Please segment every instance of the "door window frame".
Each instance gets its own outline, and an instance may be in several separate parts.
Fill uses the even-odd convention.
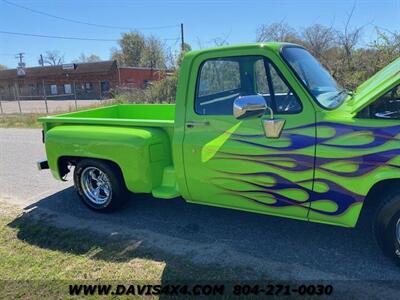
[[[248,55],[240,55],[218,56],[209,58],[205,58],[200,62],[199,66],[196,71],[196,80],[194,93],[193,98],[193,103],[192,108],[194,113],[199,116],[231,116],[228,114],[223,115],[219,114],[201,114],[196,111],[196,103],[200,81],[201,71],[203,66],[207,61],[220,60],[229,60],[229,58],[251,57],[253,56],[263,58],[264,67],[269,63],[275,69],[277,73],[280,78],[292,92],[294,96],[298,99],[300,105],[300,109],[299,111],[283,113],[281,112],[277,112],[275,99],[272,103],[272,109],[275,115],[294,115],[302,113],[304,109],[303,101],[298,95],[292,86],[283,75],[281,71],[272,60],[264,55],[258,54],[250,54]],[[268,85],[269,87],[270,81],[273,86],[272,79],[267,75],[270,75],[270,68],[266,69],[266,73]],[[242,74],[238,74],[241,80]],[[239,72],[240,70],[240,64],[239,66]]]

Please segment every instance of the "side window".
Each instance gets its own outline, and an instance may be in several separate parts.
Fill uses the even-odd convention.
[[[256,61],[254,65],[255,75],[255,86],[256,94],[262,95],[264,98],[266,102],[269,107],[274,108],[271,95],[270,86],[268,80],[267,71],[265,67],[264,60],[265,59],[261,58],[257,60]]]
[[[256,74],[256,84],[257,93],[263,95],[268,105],[277,113],[283,114],[292,113],[299,113],[302,109],[301,102],[291,89],[285,82],[281,77],[275,68],[272,64],[263,60],[264,61],[257,61],[255,66]],[[263,69],[265,72],[257,72],[258,69]],[[264,68],[260,67],[261,64],[264,65]]]
[[[240,96],[262,94],[268,106],[272,108],[276,113],[287,114],[300,112],[302,108],[301,102],[280,76],[272,64],[262,56],[242,56],[236,57],[206,60],[201,66],[198,74],[195,101],[195,113],[202,115],[233,115],[233,103],[236,98]]]
[[[196,113],[206,115],[227,115],[232,114],[233,106],[233,102],[240,94],[241,83],[240,78],[240,67],[239,62],[234,58],[230,59],[215,59],[206,61],[202,64],[197,84],[197,92],[195,104],[195,109]]]

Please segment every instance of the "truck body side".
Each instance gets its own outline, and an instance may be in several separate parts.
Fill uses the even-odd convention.
[[[282,43],[235,46],[192,52],[186,55],[181,65],[175,106],[151,105],[121,105],[52,117],[43,118],[47,154],[50,167],[55,177],[60,178],[66,173],[67,164],[79,158],[95,158],[113,162],[120,168],[129,191],[137,193],[153,193],[155,197],[166,198],[181,196],[190,202],[350,227],[355,226],[365,199],[373,187],[381,182],[399,179],[400,155],[400,127],[397,120],[377,120],[358,118],[358,112],[366,105],[356,105],[349,100],[337,109],[329,110],[320,107],[298,76],[281,56]],[[198,93],[201,87],[200,76],[202,68],[207,61],[223,61],[238,62],[238,93],[247,88],[246,94],[257,90],[254,78],[255,63],[260,62],[270,73],[272,69],[280,81],[279,85],[287,87],[287,94],[300,101],[298,109],[289,113],[275,109],[275,117],[286,121],[281,136],[277,139],[266,139],[260,119],[238,120],[230,113],[208,113],[205,106],[222,101],[231,101],[237,94],[233,92],[212,100]],[[371,101],[399,84],[399,75],[388,86],[367,96]],[[277,83],[267,81],[269,88]],[[276,93],[275,98],[286,96]]]
[[[180,82],[185,84],[185,88],[180,87],[180,91],[186,90],[186,94],[180,94],[177,98],[177,109],[186,108],[186,122],[197,122],[200,126],[183,128],[184,122],[180,124],[183,137],[179,141],[184,159],[182,168],[179,173],[186,178],[186,199],[191,202],[294,218],[349,227],[355,227],[365,200],[375,186],[385,183],[392,184],[400,179],[400,149],[399,145],[400,127],[397,120],[368,119],[358,118],[358,113],[366,104],[354,105],[350,99],[337,109],[327,110],[318,105],[302,82],[281,56],[282,44],[271,44],[267,47],[255,46],[228,47],[190,53],[183,64]],[[275,117],[286,120],[285,126],[279,139],[266,139],[260,120],[237,120],[230,114],[201,115],[194,111],[201,67],[206,61],[239,57],[251,57],[260,55],[267,59],[274,66],[302,103],[302,110],[294,114],[282,114],[275,112]],[[391,74],[385,74],[385,80],[376,80],[383,75],[377,74],[372,81],[378,81],[368,95],[363,87],[363,95],[360,101],[370,103],[400,84],[399,59],[391,65]]]

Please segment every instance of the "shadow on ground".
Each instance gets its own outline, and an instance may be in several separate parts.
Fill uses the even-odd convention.
[[[195,253],[189,253],[183,258],[170,253],[170,248],[185,247],[185,243],[192,244],[196,243],[232,250],[239,254],[237,258],[239,265],[240,255],[266,261],[281,263],[287,266],[296,265],[353,279],[368,280],[400,280],[400,270],[383,256],[373,241],[369,227],[363,224],[354,229],[349,229],[224,209],[185,203],[182,199],[160,200],[145,196],[132,197],[123,210],[110,214],[100,214],[91,211],[80,202],[72,188],[68,188],[41,200],[28,207],[29,211],[8,225],[18,229],[18,237],[26,242],[44,248],[81,254],[86,252],[88,247],[99,246],[104,250],[95,255],[95,259],[114,261],[126,261],[138,256],[166,263],[162,280],[189,279],[232,278],[232,279],[255,278],[261,279],[269,272],[255,273],[250,269],[235,270],[234,263],[226,269],[233,274],[215,272],[207,273],[207,264],[216,259]],[[136,248],[125,251],[127,245],[123,243],[116,245],[101,238],[93,239],[93,244],[79,243],[72,247],[62,242],[69,231],[61,231],[50,239],[32,233],[31,224],[39,219],[43,220],[43,211],[49,211],[59,215],[72,216],[76,220],[90,221],[94,224],[106,222],[108,232],[119,232],[122,236],[134,230],[152,234],[169,238],[173,242],[164,244],[160,242],[156,251],[143,247]],[[81,227],[83,235],[88,233],[85,225],[69,224],[70,219],[61,217],[57,222],[66,226]],[[182,259],[188,259],[187,269],[182,271]],[[190,261],[190,256],[199,256],[193,265]],[[48,214],[46,220],[51,221],[52,215]],[[142,243],[146,246],[146,233]],[[184,273],[186,278],[177,278]]]

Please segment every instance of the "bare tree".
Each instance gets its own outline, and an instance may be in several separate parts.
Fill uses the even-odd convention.
[[[388,29],[382,29],[376,28],[377,38],[369,46],[376,52],[374,56],[375,66],[375,71],[383,67],[388,63],[400,56],[400,32],[387,30]]]
[[[337,34],[335,30],[331,27],[327,27],[320,24],[315,24],[304,29],[302,33],[302,37],[305,45],[313,54],[319,58],[323,58],[325,53],[332,47],[336,46]]]
[[[282,21],[278,23],[273,23],[269,25],[260,25],[257,30],[256,37],[257,42],[277,41],[278,42],[289,42],[298,43],[300,39],[299,39],[297,31],[292,27]]]
[[[87,56],[83,53],[81,53],[81,55],[76,59],[72,61],[75,63],[85,63],[96,62],[101,61],[101,59],[98,55],[92,54],[91,54]]]
[[[6,70],[7,68],[7,66],[2,64],[0,64],[0,70]]]
[[[339,32],[338,36],[338,40],[340,44],[341,47],[343,48],[348,67],[350,67],[352,55],[355,48],[359,43],[362,35],[363,26],[359,27],[353,28],[350,27],[351,20],[353,16],[355,8],[355,6],[353,6],[353,7],[347,18],[343,32]]]
[[[59,65],[63,64],[64,60],[64,55],[61,55],[60,52],[61,51],[55,50],[51,51],[46,51],[45,56],[44,54],[43,61],[44,63],[52,66]]]
[[[215,37],[205,41],[203,41],[198,37],[196,37],[197,47],[198,49],[202,49],[206,47],[214,47],[212,46],[220,47],[224,46],[229,45],[229,38],[231,34],[231,31],[227,33],[220,36]]]
[[[308,27],[304,28],[301,33],[301,37],[302,41],[300,43],[304,45],[323,65],[333,73],[334,73],[334,58],[336,53],[335,49],[337,46],[337,32],[331,27],[327,27],[320,24],[315,24]]]
[[[220,37],[213,38],[210,42],[212,42],[215,46],[219,47],[222,46],[229,45],[229,38],[231,34],[231,30],[230,32]]]

